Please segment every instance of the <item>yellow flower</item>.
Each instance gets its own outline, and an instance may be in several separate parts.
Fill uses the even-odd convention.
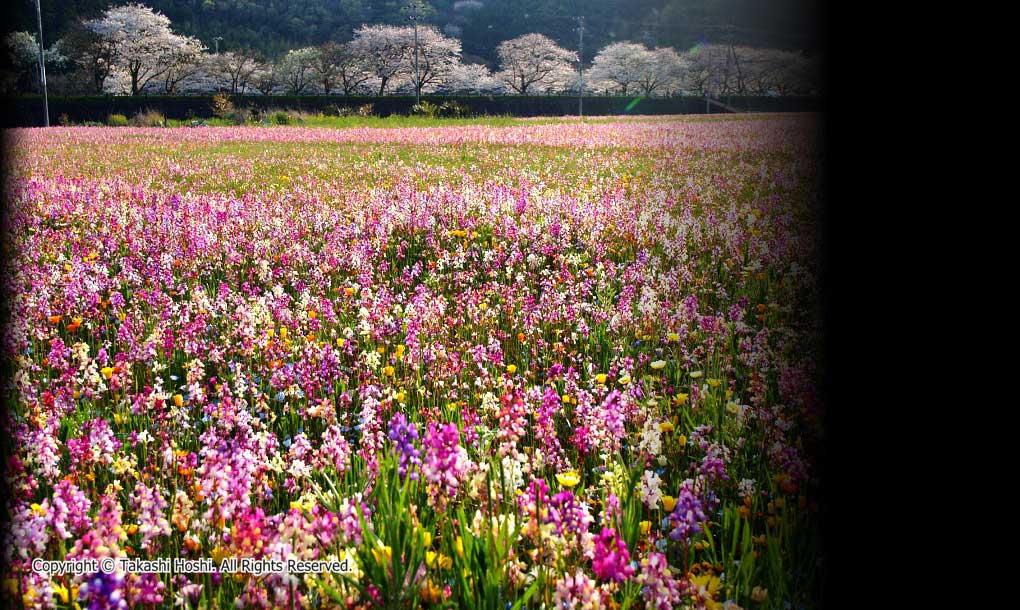
[[[716,576],[706,573],[691,578],[691,582],[695,585],[696,590],[706,597],[704,601],[706,609],[713,610],[721,606],[714,598],[721,586],[721,580]]]
[[[462,537],[458,536],[455,542],[455,549],[459,557],[464,558],[464,550]]]
[[[506,369],[508,373],[513,374],[515,373],[517,369],[516,365],[512,364],[508,364],[510,365],[507,365]]]
[[[607,375],[604,373],[600,373],[596,375],[596,382],[600,384],[605,384],[607,379]]]
[[[651,368],[655,370],[659,370],[663,369],[666,365],[666,361],[662,360],[657,360],[650,363]]]
[[[556,474],[557,481],[563,486],[569,488],[577,485],[580,481],[580,475],[575,471],[570,471],[563,473]]]
[[[431,546],[432,540],[432,536],[430,532],[426,531],[423,534],[423,544],[425,548]]]
[[[384,369],[384,375],[387,376],[393,376],[395,372],[395,368],[391,365],[387,365]]]
[[[683,405],[688,401],[689,395],[684,393],[678,393],[674,398],[674,402],[678,405]]]
[[[372,550],[373,555],[378,563],[383,565],[389,563],[392,557],[392,550],[390,546],[385,546],[380,543],[380,547]]]
[[[175,394],[173,397],[173,401],[176,407],[180,408],[183,404],[183,396],[180,394]]]
[[[674,430],[674,424],[667,421],[660,423],[660,431],[665,433],[666,432],[670,432]]]
[[[663,505],[664,510],[667,512],[672,512],[677,504],[677,499],[674,497],[666,495],[661,497]]]
[[[314,310],[310,310],[309,309],[308,314],[309,319],[313,319],[313,320],[317,318],[317,312]]]
[[[288,335],[288,331],[286,327],[282,327],[279,332],[281,340],[282,339],[286,339]]]
[[[627,385],[631,382],[631,378],[630,375],[626,374],[618,380],[621,385]]]
[[[672,342],[676,342],[680,340],[680,335],[676,333],[672,332],[667,335],[667,339]]]
[[[46,509],[36,502],[30,505],[31,512],[38,516],[46,516]]]
[[[685,447],[687,443],[687,438],[686,436],[681,434],[677,437],[677,441],[681,448]]]
[[[644,520],[639,523],[641,535],[642,534],[644,535],[649,533],[651,525],[651,521]]]
[[[442,590],[428,578],[420,589],[420,595],[427,603],[431,604],[440,602],[442,599]]]
[[[696,379],[701,377],[703,376],[703,372],[699,370],[700,371],[693,371],[689,374],[692,379]]]
[[[66,587],[58,583],[54,583],[52,587],[55,597],[60,600],[64,604],[69,604],[69,592]]]
[[[105,378],[107,379],[111,379],[114,371],[114,368],[110,367],[104,367],[100,371]]]
[[[571,398],[569,395],[565,394],[562,398],[562,402],[565,404],[569,404],[571,402]]]
[[[721,384],[721,380],[714,378],[709,378],[706,380],[710,387],[715,388],[716,388]]]

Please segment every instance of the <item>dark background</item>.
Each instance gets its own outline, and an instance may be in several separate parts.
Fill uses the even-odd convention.
[[[701,42],[774,47],[816,53],[825,43],[817,26],[822,0],[430,0],[424,21],[462,40],[464,59],[495,65],[497,43],[531,32],[546,34],[567,49],[577,49],[577,16],[585,16],[585,60],[589,62],[597,51],[611,42],[632,41],[652,46],[671,46],[683,51]],[[350,38],[353,30],[365,23],[406,24],[406,0],[147,0],[142,3],[170,17],[175,32],[197,37],[212,50],[216,36],[222,36],[220,50],[255,49],[270,58],[290,49]],[[47,47],[62,36],[77,19],[96,17],[109,6],[126,4],[126,0],[41,0],[44,41]],[[34,0],[4,0],[9,14],[0,30],[37,32]]]

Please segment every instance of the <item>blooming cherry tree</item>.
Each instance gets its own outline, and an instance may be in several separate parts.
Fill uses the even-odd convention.
[[[176,35],[171,30],[169,18],[141,4],[130,4],[109,9],[100,17],[86,23],[86,27],[108,43],[112,50],[112,60],[116,69],[124,70],[130,82],[130,94],[137,95],[152,81],[178,65],[181,55],[181,47],[194,47],[193,39]]]
[[[553,40],[541,34],[531,33],[502,43],[496,48],[502,70],[496,75],[515,93],[524,95],[536,89],[548,90],[566,85],[567,75],[574,74],[570,63],[579,61],[577,54],[558,46]]]
[[[379,86],[378,95],[383,95],[388,83],[406,67],[407,38],[403,35],[402,28],[386,25],[366,25],[355,31],[351,46],[352,51],[364,60],[367,69]]]

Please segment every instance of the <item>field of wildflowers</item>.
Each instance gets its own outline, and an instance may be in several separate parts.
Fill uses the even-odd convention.
[[[58,128],[9,132],[4,282],[9,311],[2,338],[8,486],[3,592],[25,608],[703,608],[810,608],[818,604],[818,477],[811,457],[822,437],[816,383],[819,370],[816,117],[753,115],[722,120],[574,121],[403,129],[198,128]],[[107,558],[350,559],[351,573],[40,573],[31,561]]]

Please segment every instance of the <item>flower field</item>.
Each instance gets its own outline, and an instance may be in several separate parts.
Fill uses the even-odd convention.
[[[8,295],[3,349],[7,484],[4,593],[30,608],[714,608],[812,608],[819,597],[818,473],[812,457],[822,439],[819,378],[817,116],[749,115],[736,118],[574,121],[402,129],[201,128],[61,128],[9,131],[4,287]],[[131,571],[50,574],[33,568],[32,561],[108,558],[140,559],[348,560],[351,571]]]

